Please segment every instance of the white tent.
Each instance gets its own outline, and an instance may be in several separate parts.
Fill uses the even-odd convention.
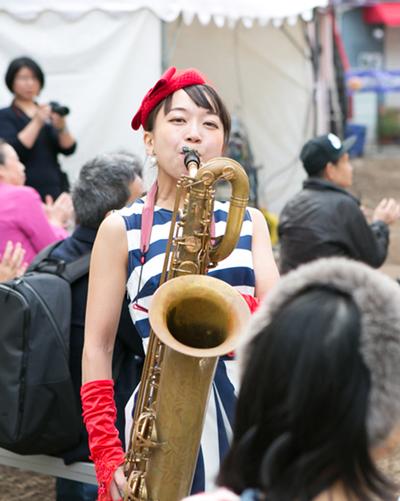
[[[42,101],[55,100],[70,107],[69,126],[78,141],[77,153],[61,162],[73,181],[84,162],[99,152],[121,150],[133,151],[144,157],[141,132],[131,131],[130,122],[145,93],[155,82],[167,64],[180,68],[197,67],[210,78],[232,112],[240,117],[245,126],[259,172],[259,201],[277,213],[290,195],[298,189],[303,173],[295,159],[303,142],[309,136],[313,86],[305,22],[312,19],[314,7],[326,7],[328,0],[147,0],[0,0],[0,76],[4,74],[11,59],[26,54],[37,61],[45,72],[46,84],[40,96]],[[8,106],[12,97],[4,83],[0,81],[0,107]]]

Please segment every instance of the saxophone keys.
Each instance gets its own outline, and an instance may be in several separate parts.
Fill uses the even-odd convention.
[[[147,500],[147,489],[145,483],[145,477],[142,473],[134,471],[130,475],[127,482],[127,487],[125,492],[124,501],[142,501]]]
[[[231,166],[227,166],[222,169],[222,173],[221,177],[222,177],[226,180],[234,180],[236,177],[236,170]]]
[[[180,243],[180,245],[184,245],[185,246],[187,251],[192,253],[196,253],[199,252],[202,247],[202,243],[200,239],[198,237],[194,236],[190,236],[186,238],[185,238],[183,242]]]
[[[177,270],[178,276],[182,276],[192,274],[198,274],[198,265],[190,261],[183,261],[179,266]]]
[[[216,178],[215,174],[211,171],[203,171],[201,175],[201,179],[202,183],[206,186],[211,186],[209,185],[213,184],[216,179]]]

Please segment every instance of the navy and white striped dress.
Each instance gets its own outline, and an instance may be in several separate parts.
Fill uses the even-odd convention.
[[[154,208],[154,217],[149,248],[142,271],[140,245],[142,212],[144,205],[143,200],[139,199],[132,204],[119,211],[126,224],[129,255],[127,290],[130,303],[130,314],[136,328],[142,337],[145,351],[150,331],[150,327],[147,313],[133,308],[132,304],[136,302],[147,310],[152,296],[159,285],[171,223],[172,211],[157,207]],[[232,435],[233,416],[236,399],[235,391],[236,383],[235,361],[227,355],[220,357],[208,406],[201,442],[201,446],[192,489],[192,493],[211,490],[215,487],[214,480],[219,469],[220,463],[227,451]],[[255,279],[251,249],[252,237],[252,223],[248,210],[246,212],[238,245],[228,258],[218,264],[217,268],[210,270],[208,274],[226,282],[242,293],[254,296]],[[229,202],[214,202],[215,236],[224,235],[229,208]],[[132,422],[133,396],[127,406],[126,415],[126,434],[128,438]]]

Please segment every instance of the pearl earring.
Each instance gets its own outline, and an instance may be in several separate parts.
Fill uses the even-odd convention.
[[[156,154],[154,148],[152,151],[152,155],[150,159],[151,164],[154,166],[156,166],[158,162],[157,163],[157,159]]]

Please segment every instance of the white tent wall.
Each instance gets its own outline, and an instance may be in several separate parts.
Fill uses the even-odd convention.
[[[62,165],[73,182],[84,162],[101,152],[125,150],[138,153],[144,158],[142,134],[131,129],[130,122],[144,95],[160,75],[161,63],[161,21],[147,9],[116,17],[96,9],[73,21],[66,20],[58,14],[48,11],[42,13],[33,21],[21,21],[4,12],[0,12],[0,107],[10,106],[12,97],[3,79],[9,63],[13,58],[25,55],[32,57],[42,67],[46,79],[45,86],[39,97],[39,101],[58,101],[72,109],[67,122],[78,142],[76,153],[68,158],[59,156]]]
[[[118,2],[42,0],[0,0],[0,107],[10,105],[11,96],[2,78],[11,59],[23,55],[29,55],[40,64],[46,74],[46,84],[38,100],[55,100],[70,107],[69,127],[79,143],[76,153],[68,158],[60,157],[61,164],[74,181],[83,163],[99,152],[125,150],[145,156],[141,132],[131,131],[130,122],[144,95],[161,74],[162,46],[162,18],[166,23],[169,41],[173,36],[179,11],[187,22],[190,17],[191,25],[182,24],[168,63],[178,68],[197,67],[209,76],[233,113],[239,116],[246,127],[256,164],[260,166],[258,174],[259,188],[259,203],[267,206],[269,210],[279,213],[285,202],[300,188],[304,173],[297,159],[302,144],[311,135],[313,79],[305,33],[305,22],[299,13],[309,20],[316,5],[326,4],[328,0],[286,0],[274,6],[259,0],[241,0],[232,0],[235,7],[229,10],[225,0],[203,2],[169,2],[165,0],[148,0],[148,8],[141,8],[146,2],[139,0],[122,0]],[[320,109],[324,101],[324,91],[319,96]],[[243,17],[245,12],[253,13],[253,19]]]
[[[293,27],[285,23],[282,28],[277,28],[271,23],[262,27],[255,23],[250,30],[239,21],[233,29],[228,27],[219,28],[212,22],[204,27],[196,20],[189,26],[181,25],[173,55],[169,62],[178,68],[195,67],[201,70],[210,78],[232,113],[240,117],[245,126],[256,163],[260,168],[258,172],[259,190],[259,203],[265,205],[274,212],[279,212],[289,197],[299,190],[304,173],[297,159],[301,147],[310,134],[310,119],[312,88],[312,72],[304,32],[304,22],[300,18]],[[172,39],[177,22],[168,24],[168,40]]]

